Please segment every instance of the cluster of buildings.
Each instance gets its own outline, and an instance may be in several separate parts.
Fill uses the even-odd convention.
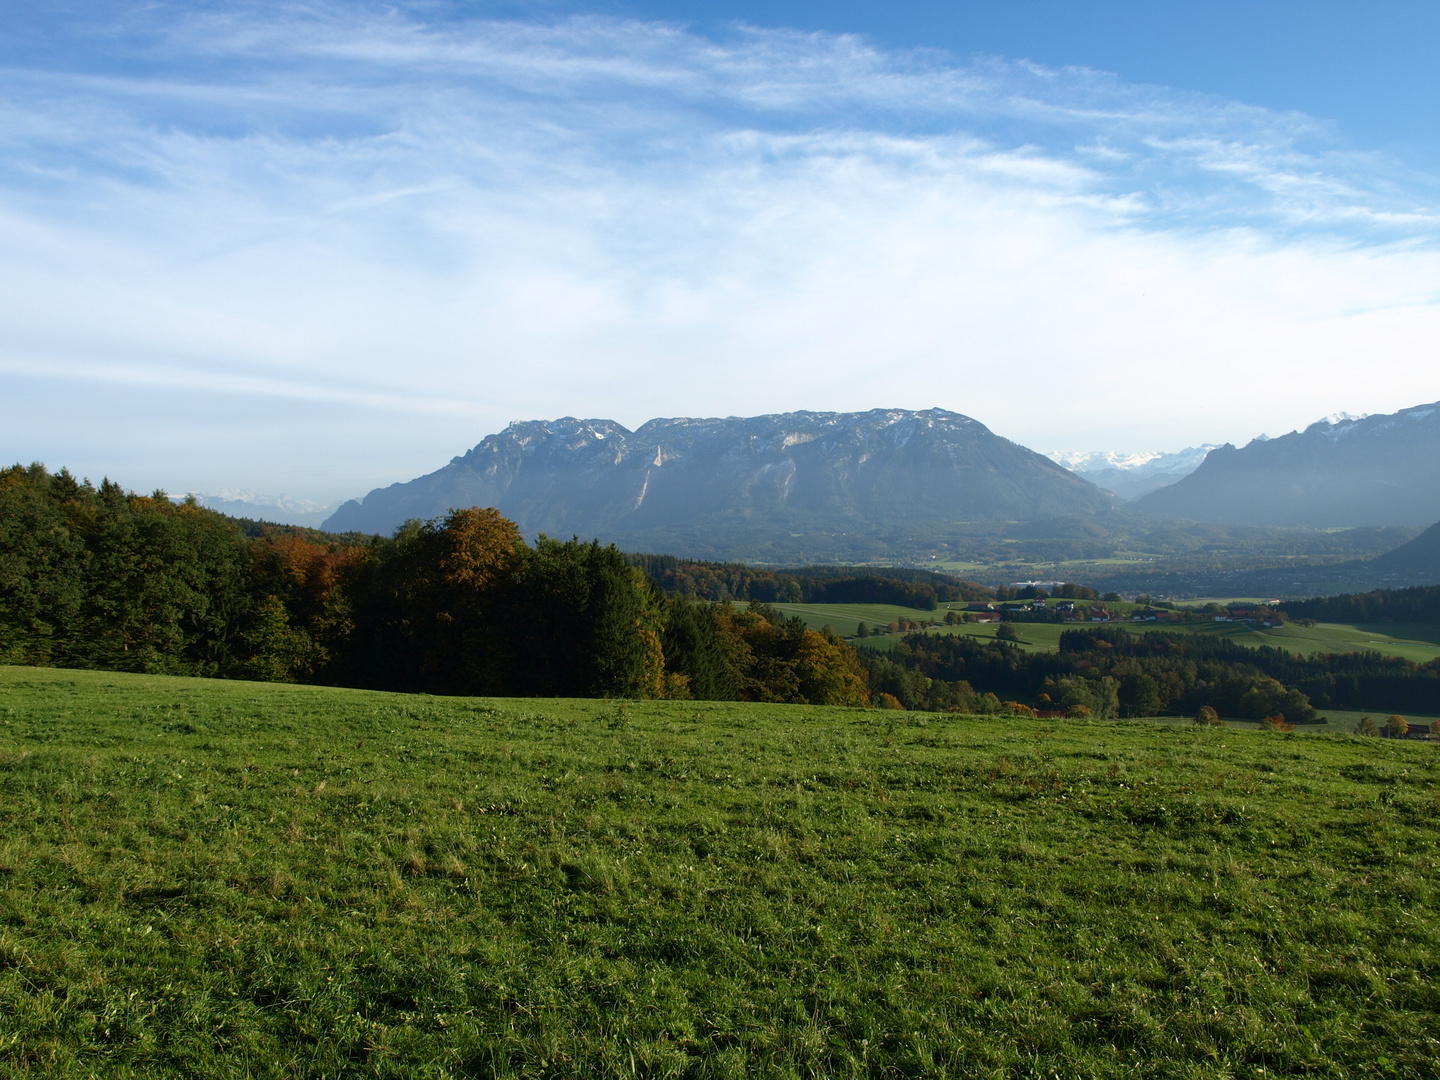
[[[1043,597],[1031,600],[996,603],[974,602],[966,604],[962,611],[976,622],[994,622],[1020,615],[1058,614],[1064,622],[1087,622],[1106,623],[1127,618],[1119,613],[1113,613],[1101,602],[1091,601],[1080,607],[1074,600],[1062,600],[1049,606]],[[1266,629],[1282,626],[1282,616],[1274,607],[1279,601],[1273,600],[1260,605],[1241,603],[1229,605],[1224,612],[1212,615],[1215,622],[1256,625]],[[1146,606],[1132,610],[1128,615],[1128,620],[1137,623],[1171,623],[1183,621],[1188,613],[1171,609]],[[1023,583],[1041,585],[1055,583]]]
[[[1058,613],[1066,622],[1080,621],[1107,622],[1115,618],[1102,604],[1094,603],[1087,608],[1078,608],[1075,601],[1063,600],[1050,607],[1042,597],[1027,601],[1016,601],[997,604],[981,602],[968,603],[964,610],[977,622],[996,622],[1010,616],[1044,614],[1050,612]]]
[[[1214,621],[1218,623],[1238,622],[1272,628],[1282,625],[1282,621],[1275,607],[1279,604],[1280,600],[1271,600],[1263,605],[1243,604],[1229,604],[1224,613],[1213,614]]]

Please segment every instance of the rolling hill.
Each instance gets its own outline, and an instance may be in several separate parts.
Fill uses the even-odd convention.
[[[1387,574],[1394,574],[1415,582],[1428,584],[1440,582],[1440,523],[1436,523],[1409,542],[1373,560],[1370,566]]]
[[[0,667],[0,1012],[0,1073],[24,1077],[499,1076],[1204,1077],[1263,1075],[1412,1078],[1436,1075],[1434,971],[1440,959],[1433,744],[1131,722],[1040,720],[749,703],[457,698],[103,672]]]

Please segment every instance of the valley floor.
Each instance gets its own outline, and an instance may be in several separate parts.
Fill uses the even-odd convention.
[[[308,687],[0,667],[0,1074],[31,1076],[475,1076],[1432,1077],[1440,1074],[1440,866],[1440,752],[1427,743],[1151,724],[1024,720],[747,704],[447,699]]]

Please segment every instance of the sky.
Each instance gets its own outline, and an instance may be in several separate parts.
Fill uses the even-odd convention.
[[[618,420],[884,407],[954,409],[1035,450],[1167,450],[1282,433],[1334,412],[1387,412],[1440,397],[1440,5],[1300,3],[548,3],[6,3],[0,36],[0,458],[110,477],[135,490],[250,492],[328,504],[436,469],[511,421],[567,415]]]

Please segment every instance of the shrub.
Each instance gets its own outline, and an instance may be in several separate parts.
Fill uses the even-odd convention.
[[[997,696],[992,692],[987,692],[975,700],[975,712],[982,715],[993,715],[1006,711]]]
[[[1376,723],[1370,716],[1366,715],[1361,717],[1356,726],[1356,733],[1363,736],[1374,737],[1379,735],[1379,729]]]
[[[1198,724],[1214,726],[1219,723],[1219,716],[1216,710],[1212,706],[1204,705],[1198,711],[1194,721]]]
[[[899,710],[903,711],[904,707],[896,697],[888,693],[882,692],[876,695],[874,705],[879,709]]]

